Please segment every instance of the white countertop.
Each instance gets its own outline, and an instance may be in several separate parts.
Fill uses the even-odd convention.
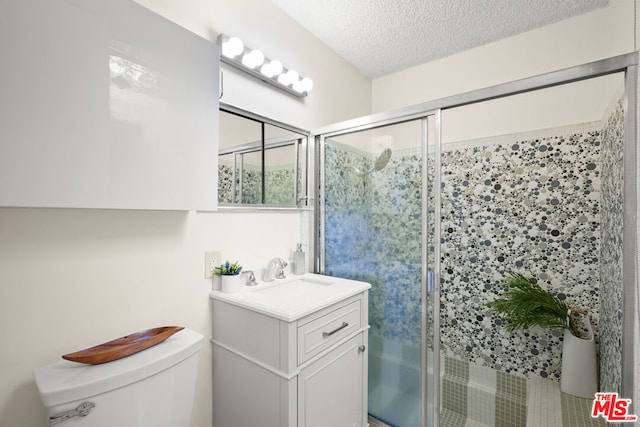
[[[214,290],[209,294],[211,298],[239,306],[273,317],[289,322],[294,321],[318,310],[362,292],[372,287],[369,283],[323,275],[308,273],[299,276],[291,275],[284,279],[277,279],[271,282],[260,282],[254,286],[245,286],[240,291],[230,293]]]

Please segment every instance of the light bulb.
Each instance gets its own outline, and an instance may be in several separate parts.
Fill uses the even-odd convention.
[[[257,67],[263,64],[264,62],[264,55],[260,50],[256,49],[253,49],[250,54],[252,58],[253,68]]]
[[[250,53],[248,54],[244,54],[241,61],[243,65],[247,66],[246,67],[251,69],[254,68],[253,59]]]
[[[265,76],[269,78],[271,78],[276,74],[273,72],[273,68],[271,64],[263,64],[260,70],[261,73]]]
[[[305,92],[305,89],[303,88],[303,84],[301,80],[297,80],[299,81],[294,82],[292,87],[296,92],[301,93]]]
[[[277,79],[279,83],[285,86],[287,86],[291,83],[290,82],[288,75],[285,73],[284,74],[280,74]]]
[[[313,82],[311,78],[305,77],[300,82],[301,85],[303,90],[301,91],[305,92],[309,92],[313,87]]]
[[[292,69],[289,69],[286,74],[290,85],[291,84],[295,82],[299,79],[299,76],[298,72]]]
[[[273,73],[273,75],[277,75],[283,72],[283,66],[281,62],[277,60],[273,60],[270,62],[270,66]]]
[[[232,37],[223,43],[222,50],[223,55],[228,56],[226,57],[232,58],[240,54],[244,51],[244,44],[238,37]]]

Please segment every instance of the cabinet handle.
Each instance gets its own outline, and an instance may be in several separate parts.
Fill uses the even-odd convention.
[[[358,348],[358,352],[361,353],[365,352],[366,348],[364,345],[360,345]]]
[[[342,325],[332,331],[328,332],[323,332],[323,338],[326,338],[330,336],[347,327],[348,327],[349,324],[346,322],[342,322]]]

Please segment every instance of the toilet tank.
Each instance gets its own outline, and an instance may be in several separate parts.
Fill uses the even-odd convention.
[[[129,427],[189,427],[194,397],[198,354],[202,344],[203,335],[186,328],[157,345],[123,359],[99,365],[89,365],[63,360],[34,370],[35,381],[47,414],[44,426],[104,427],[108,426]],[[86,415],[65,418],[65,414],[70,415],[79,408],[88,408]]]

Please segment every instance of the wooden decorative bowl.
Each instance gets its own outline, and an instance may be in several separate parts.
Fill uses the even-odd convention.
[[[185,328],[182,326],[165,326],[137,332],[99,345],[62,356],[63,359],[76,362],[94,365],[101,364],[121,359],[149,348],[158,344],[164,341],[172,335]]]

